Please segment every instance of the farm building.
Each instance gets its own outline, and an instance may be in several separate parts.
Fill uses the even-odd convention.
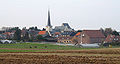
[[[102,34],[100,30],[83,30],[82,32],[75,36],[78,42],[78,43],[85,44],[90,44],[97,43],[101,43],[105,40],[105,36]]]

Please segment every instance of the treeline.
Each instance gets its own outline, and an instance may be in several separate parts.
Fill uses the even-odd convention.
[[[106,28],[104,29],[102,28],[100,29],[101,31],[104,35],[106,37],[111,34],[117,36],[119,36],[119,32],[116,32],[118,31],[111,29],[113,28]]]
[[[22,42],[29,41],[41,41],[45,39],[40,35],[38,35],[38,32],[42,30],[40,29],[39,29],[36,27],[30,27],[29,29],[25,29],[27,28],[25,27],[21,29],[19,27],[16,27],[12,28],[6,31],[9,32],[14,32],[14,34],[12,38],[9,38],[9,40],[24,41]],[[44,30],[44,29],[43,28],[43,30]]]

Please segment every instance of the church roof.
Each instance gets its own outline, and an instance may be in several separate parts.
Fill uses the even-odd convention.
[[[50,15],[50,11],[48,9],[48,21],[47,26],[53,26],[51,24]]]
[[[68,23],[63,23],[62,26],[66,26],[67,28],[71,29],[71,28]]]

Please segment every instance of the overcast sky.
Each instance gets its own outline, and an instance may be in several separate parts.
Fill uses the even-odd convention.
[[[60,25],[65,22],[69,23],[72,28],[77,29],[95,29],[111,27],[112,28],[120,31],[120,0],[0,0],[0,27],[5,26],[9,26],[13,27],[16,26],[20,27],[24,27],[39,26],[37,27],[42,28],[46,26],[47,22],[47,14],[48,8],[50,8],[51,16],[51,22],[53,27],[56,26]]]

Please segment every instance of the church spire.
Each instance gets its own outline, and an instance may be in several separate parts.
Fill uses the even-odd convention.
[[[50,11],[48,9],[48,20],[46,28],[46,32],[47,30],[50,34],[50,31],[52,31],[52,27],[50,17]]]
[[[50,11],[48,9],[48,22],[47,26],[51,26],[49,27],[53,26],[51,24],[50,15]]]

